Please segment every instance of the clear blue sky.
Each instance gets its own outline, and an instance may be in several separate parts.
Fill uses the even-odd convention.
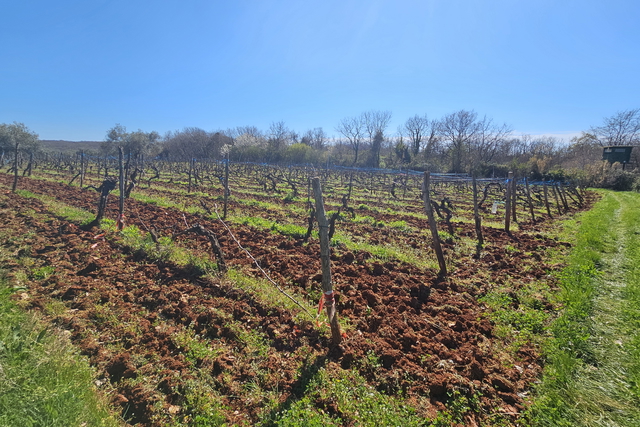
[[[619,111],[640,107],[640,1],[534,0],[225,0],[142,1],[126,0],[5,1],[0,8],[0,123],[23,122],[43,139],[103,140],[107,130],[119,122],[130,130],[167,132],[192,125],[209,131],[250,124],[266,131],[271,123],[279,120],[300,133],[319,126],[332,136],[340,119],[374,109],[393,112],[390,134],[410,116],[426,113],[432,119],[466,108],[511,126],[519,134],[570,134],[585,130]]]

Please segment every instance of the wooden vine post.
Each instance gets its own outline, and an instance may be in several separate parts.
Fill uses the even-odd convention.
[[[80,187],[83,188],[84,186],[85,165],[84,156],[85,158],[84,150],[81,150],[80,157],[81,164],[80,165],[81,170],[80,171]]]
[[[433,244],[433,248],[436,253],[440,269],[439,274],[442,277],[446,276],[447,272],[446,264],[443,253],[435,219],[433,213],[430,196],[430,172],[426,171],[424,172],[423,187],[423,198],[428,221],[432,236]]]
[[[511,196],[513,177],[513,172],[508,172],[508,176],[506,188],[505,207],[505,232],[510,233],[511,209],[511,201],[512,197]]]
[[[476,234],[478,242],[476,248],[476,255],[479,259],[483,244],[483,237],[481,225],[481,218],[479,214],[478,207],[478,202],[477,185],[476,176],[477,175],[473,174],[472,179],[473,196],[474,208],[474,215]]]
[[[225,166],[224,189],[224,204],[223,219],[226,220],[227,216],[228,208],[229,186],[229,156],[227,153],[227,157],[225,161]]]
[[[564,207],[565,212],[567,212],[569,211],[569,207],[567,199],[567,197],[564,186],[559,184],[558,185],[560,198]]]
[[[515,173],[510,183],[512,187],[511,192],[512,199],[511,204],[512,215],[512,219],[514,223],[517,222],[517,189],[516,178]]]
[[[330,259],[329,225],[325,213],[322,191],[319,178],[315,176],[312,180],[312,186],[314,194],[316,209],[316,217],[319,227],[320,246],[321,252],[322,284],[323,296],[331,329],[332,339],[332,343],[335,347],[341,343],[342,336],[335,306],[334,292],[332,287]]]
[[[125,182],[124,159],[123,151],[122,147],[118,147],[119,155],[119,209],[119,213],[117,221],[117,230],[122,230],[124,227],[124,211],[125,189]]]
[[[524,178],[525,184],[525,190],[528,203],[528,205],[532,222],[535,222],[535,217],[533,204],[531,196],[530,191],[529,185],[527,177]]]
[[[546,183],[546,181],[543,186],[544,194],[544,201],[547,213],[549,218],[553,218],[552,217],[548,196],[548,187]]]
[[[12,186],[12,192],[15,193],[17,188],[17,185],[19,177],[18,167],[19,151],[19,142],[16,142],[15,145],[14,169],[14,178]]]
[[[194,163],[195,158],[191,158],[189,163],[188,178],[188,193],[191,193],[192,183],[192,178]]]

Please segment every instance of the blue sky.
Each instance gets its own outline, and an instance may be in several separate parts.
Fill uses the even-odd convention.
[[[474,0],[254,0],[200,1],[71,0],[45,1],[5,1],[0,8],[3,23],[0,27],[0,123],[23,122],[43,139],[103,140],[108,129],[119,123],[132,130],[165,132],[195,126],[209,131],[250,124],[266,131],[272,122],[281,121],[299,133],[320,126],[331,136],[340,120],[370,110],[389,110],[394,115],[388,134],[409,117],[420,113],[435,119],[464,108],[511,126],[516,133],[571,135],[595,125],[619,111],[640,107],[640,1]]]

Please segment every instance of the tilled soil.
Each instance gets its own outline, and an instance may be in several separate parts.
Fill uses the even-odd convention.
[[[99,240],[96,235],[51,214],[39,201],[4,193],[0,198],[0,230],[13,236],[28,235],[20,244],[9,239],[2,244],[18,256],[30,255],[56,271],[44,278],[33,277],[23,298],[31,308],[43,309],[52,301],[60,301],[71,309],[52,319],[71,332],[71,337],[112,388],[111,398],[131,424],[156,425],[179,413],[189,381],[200,370],[210,373],[218,390],[224,397],[225,415],[229,423],[257,423],[262,403],[236,399],[237,387],[256,378],[249,360],[272,374],[270,381],[286,402],[299,384],[298,369],[304,358],[299,350],[304,347],[342,369],[355,369],[380,391],[428,400],[431,406],[417,409],[428,416],[441,409],[451,393],[480,394],[481,410],[471,416],[470,422],[481,422],[487,414],[499,412],[516,419],[542,366],[537,349],[523,346],[515,356],[498,350],[493,324],[486,318],[486,307],[476,299],[489,289],[506,281],[518,286],[547,278],[553,267],[543,259],[546,248],[566,245],[534,232],[507,234],[499,230],[483,228],[487,244],[481,258],[463,257],[452,260],[455,267],[448,277],[440,280],[434,272],[393,260],[384,262],[363,251],[355,253],[339,247],[332,251],[332,270],[338,313],[352,325],[341,346],[330,350],[329,339],[311,322],[295,322],[290,312],[280,308],[266,305],[223,278],[204,278],[170,263],[152,262],[122,246],[117,239]],[[318,296],[321,278],[318,241],[303,242],[246,226],[232,225],[232,231],[274,279],[311,297]],[[144,229],[151,226],[164,236],[198,223],[216,232],[228,265],[259,277],[258,269],[227,233],[220,222],[127,199],[127,222]],[[213,358],[188,358],[174,337],[187,327],[215,342],[218,347],[242,349],[237,330],[228,326],[231,321],[266,334],[270,348],[267,357],[241,359],[224,352]],[[56,183],[21,178],[19,188],[52,196],[66,204],[94,211],[98,193]],[[180,243],[201,252],[210,251],[206,238],[192,235],[179,237]],[[115,218],[117,203],[112,199],[105,217]],[[471,225],[458,223],[456,229],[473,237]],[[154,380],[146,385],[124,380],[145,376]],[[7,188],[11,178],[0,174],[0,184]],[[4,269],[18,268],[17,261],[5,261]],[[380,364],[363,363],[373,353]],[[445,245],[447,256],[456,256],[452,245]]]

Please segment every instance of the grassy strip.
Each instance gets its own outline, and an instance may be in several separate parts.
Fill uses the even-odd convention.
[[[623,308],[622,317],[623,322],[628,325],[629,333],[627,342],[623,345],[625,351],[628,355],[628,381],[631,386],[630,390],[636,402],[640,402],[640,245],[637,240],[640,235],[640,209],[637,208],[640,203],[640,195],[634,194],[625,194],[626,197],[633,198],[635,209],[627,209],[622,213],[621,218],[625,226],[627,243],[625,247],[626,251],[626,261],[624,265],[626,287],[622,292],[625,303]]]
[[[80,357],[72,348],[67,338],[47,329],[36,316],[24,313],[10,298],[16,290],[9,287],[6,278],[1,278],[0,283],[0,391],[0,425],[7,426],[117,426],[121,424],[109,413],[107,404],[96,394],[93,384],[94,374],[86,360]]]
[[[633,295],[638,290],[637,269],[629,267],[640,264],[640,252],[634,239],[625,238],[632,228],[637,229],[637,210],[640,203],[640,195],[606,193],[601,201],[590,211],[568,223],[567,232],[575,236],[575,245],[569,257],[567,265],[560,275],[560,300],[565,308],[550,328],[553,336],[545,350],[547,362],[542,382],[537,390],[537,396],[527,415],[532,426],[586,426],[607,425],[636,426],[640,420],[640,401],[637,394],[637,377],[633,378],[633,372],[638,373],[637,329],[630,328],[629,315],[638,320],[639,299],[625,298],[624,283],[628,283],[626,293]],[[635,389],[636,396],[629,392]]]
[[[95,214],[79,208],[72,207],[63,203],[52,197],[35,193],[25,190],[17,190],[16,193],[21,196],[27,198],[34,198],[40,201],[47,206],[47,207],[53,214],[61,217],[69,221],[80,224],[87,224],[95,218]]]
[[[367,384],[365,380],[354,371],[331,370],[329,366],[323,366],[315,372],[309,372],[310,377],[303,395],[300,399],[286,404],[279,411],[272,414],[273,418],[264,422],[264,426],[337,426],[348,425],[371,426],[412,426],[425,425],[423,420],[416,414],[415,410],[405,405],[397,399],[383,395]],[[325,406],[324,410],[319,408],[318,402],[322,402],[320,406]]]

